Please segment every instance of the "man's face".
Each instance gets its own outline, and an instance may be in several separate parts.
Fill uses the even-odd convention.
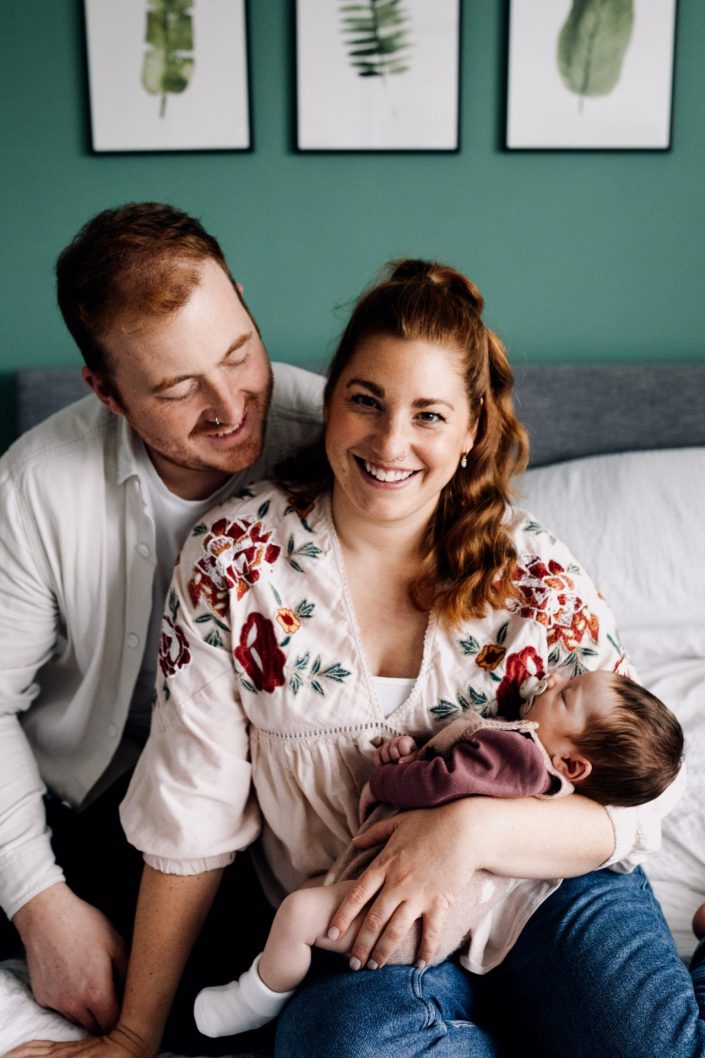
[[[208,259],[199,266],[200,280],[186,304],[170,316],[139,327],[121,328],[117,325],[101,339],[113,366],[112,389],[86,368],[83,373],[89,384],[112,411],[123,416],[144,442],[157,471],[171,491],[187,499],[205,498],[231,475],[250,466],[260,456],[272,385],[271,367],[254,323],[238,298],[229,278],[215,260]]]

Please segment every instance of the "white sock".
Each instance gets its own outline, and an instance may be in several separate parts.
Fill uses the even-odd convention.
[[[283,992],[274,992],[265,985],[257,972],[261,955],[258,955],[250,968],[237,980],[224,985],[206,988],[199,992],[194,1005],[194,1018],[199,1031],[210,1038],[237,1034],[258,1028],[272,1020],[278,1015],[294,990]]]

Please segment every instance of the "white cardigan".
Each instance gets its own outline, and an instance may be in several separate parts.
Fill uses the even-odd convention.
[[[79,806],[118,752],[122,770],[134,763],[140,748],[120,741],[142,657],[152,603],[155,531],[143,497],[126,421],[113,415],[91,394],[22,436],[0,460],[0,734],[0,902],[10,918],[27,900],[64,877],[53,858],[41,803],[45,785],[70,804]],[[277,461],[311,438],[320,426],[322,378],[297,368],[274,364],[275,385],[263,456],[252,468],[233,479],[235,489],[266,474]]]

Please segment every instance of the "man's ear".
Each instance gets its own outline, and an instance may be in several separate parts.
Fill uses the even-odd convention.
[[[566,778],[574,785],[577,785],[588,777],[592,770],[592,764],[583,756],[576,752],[574,753],[556,754],[552,759],[552,763],[555,769]]]
[[[119,415],[125,416],[125,410],[116,398],[113,390],[106,382],[102,376],[92,371],[89,367],[84,367],[81,372],[82,377],[86,383],[93,391],[100,401],[106,405],[112,413]]]

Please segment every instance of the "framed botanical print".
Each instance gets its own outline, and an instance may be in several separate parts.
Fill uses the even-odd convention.
[[[457,151],[459,144],[459,82],[460,0],[296,0],[297,65],[297,145],[299,150],[340,151]]]
[[[245,0],[85,0],[93,150],[98,151],[247,150],[251,145]]]
[[[511,0],[510,12],[506,146],[510,149],[666,149],[670,148],[676,0]]]

